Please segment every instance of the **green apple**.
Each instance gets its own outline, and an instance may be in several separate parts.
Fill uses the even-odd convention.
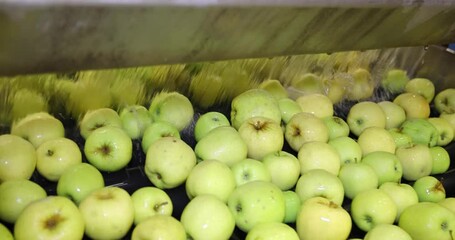
[[[191,147],[179,138],[171,137],[164,137],[154,142],[149,148],[146,155],[145,167],[145,172],[150,181],[158,188],[165,189],[174,188],[184,183],[193,168],[196,164],[196,155]]]
[[[455,136],[455,113],[450,114],[446,113],[442,113],[438,116],[441,118],[445,119],[449,122],[451,126],[454,131],[454,138]]]
[[[296,221],[297,216],[300,209],[301,203],[302,203],[299,196],[296,192],[291,190],[288,190],[283,192],[283,193],[285,200],[285,214],[284,223],[295,223]]]
[[[255,240],[259,239],[264,240],[274,240],[278,239],[295,240],[299,240],[299,237],[297,233],[293,228],[286,224],[277,222],[268,222],[262,223],[256,225],[250,230],[246,236],[245,240]]]
[[[452,212],[455,213],[455,197],[446,197],[446,198],[438,202],[438,204],[448,209]]]
[[[400,128],[390,128],[392,129],[388,129],[388,130],[393,138],[396,146],[396,148],[404,147],[408,147],[413,145],[413,142],[412,137],[402,132]]]
[[[407,71],[402,69],[390,69],[383,77],[381,81],[381,86],[386,90],[394,94],[403,92],[405,89],[406,84],[409,82],[409,78],[407,75]]]
[[[0,239],[5,240],[14,240],[13,235],[9,229],[1,223],[0,224]]]
[[[215,160],[204,160],[199,163],[193,168],[189,174],[185,183],[186,192],[189,198],[192,199],[199,195],[205,194],[209,194],[213,195],[226,202],[229,196],[236,187],[236,181],[235,176],[232,170],[225,163]]]
[[[287,124],[285,128],[285,139],[290,146],[294,151],[298,151],[303,144],[307,142],[316,141],[323,142],[327,142],[329,138],[329,133],[328,129],[323,120],[310,113],[306,113],[302,112],[294,115]]]
[[[104,179],[101,173],[97,168],[90,164],[84,162],[73,166],[65,170],[62,174],[58,181],[56,189],[57,195],[66,197],[74,201],[78,206],[82,200],[93,191],[103,188],[105,186]]]
[[[449,169],[450,165],[450,156],[447,150],[444,148],[440,146],[430,147],[430,151],[432,158],[432,169],[430,174],[434,175],[435,174],[440,174],[444,173]]]
[[[386,123],[385,128],[387,129],[398,128],[406,119],[406,114],[403,108],[399,105],[390,101],[382,101],[377,104],[381,107],[385,114],[386,118]]]
[[[171,216],[165,215],[155,215],[146,219],[139,224],[135,226],[132,232],[131,236],[131,240],[151,240],[162,239],[183,240],[187,240],[187,236],[184,228],[181,222]]]
[[[298,152],[297,156],[300,163],[300,167],[301,175],[313,169],[323,169],[337,176],[340,170],[341,162],[340,157],[336,149],[327,143],[323,142],[313,141],[315,142],[307,142],[302,145]]]
[[[132,201],[134,209],[134,224],[137,225],[145,221],[152,216],[157,215],[164,215],[171,216],[173,212],[173,203],[171,199],[167,193],[159,188],[153,187],[147,186],[149,187],[142,187],[135,190],[131,196]]]
[[[403,174],[403,171],[401,163],[397,156],[393,153],[381,151],[375,151],[377,152],[372,152],[368,154],[363,157],[362,162],[372,167],[376,174],[378,178],[378,184],[381,185],[386,182],[400,182]]]
[[[454,138],[454,132],[450,123],[447,119],[438,117],[432,117],[427,119],[427,121],[431,123],[437,130],[439,136],[436,144],[439,146],[445,146],[452,142]]]
[[[455,88],[447,88],[437,93],[434,99],[434,104],[437,111],[441,114],[445,113],[446,114],[450,114],[455,113]]]
[[[332,202],[336,204],[341,206],[343,202],[345,195],[343,185],[341,181],[337,176],[322,169],[314,169],[302,175],[297,182],[295,189],[295,191],[299,196],[302,203],[308,199],[317,196],[326,198]]]
[[[33,89],[23,88],[17,90],[10,94],[11,102],[11,116],[14,121],[18,120],[30,114],[38,112],[48,112],[49,108],[48,104],[48,100],[44,97],[42,93]]]
[[[29,179],[32,175],[35,169],[36,165],[37,157],[35,147],[29,142],[15,135],[5,134],[0,135],[0,184],[8,180],[19,179]]]
[[[122,127],[129,136],[133,139],[138,139],[142,138],[145,130],[152,122],[152,120],[147,109],[141,105],[131,105],[123,108],[120,112],[119,116],[122,123]]]
[[[191,239],[205,239],[209,240],[214,239],[229,239],[233,233],[235,226],[235,219],[225,202],[215,196],[202,194],[195,197],[184,207],[180,220],[184,227],[187,233],[187,236]]]
[[[149,109],[150,115],[154,122],[161,121],[169,122],[173,125],[180,131],[187,127],[193,120],[194,111],[193,107],[191,103],[187,97],[175,91],[171,92],[167,92],[163,91],[155,95],[151,101]]]
[[[281,112],[279,108],[278,102],[272,94],[263,89],[250,89],[238,95],[232,100],[231,105],[231,114],[230,112],[231,122],[232,126],[237,130],[243,122],[248,119],[252,117],[260,116],[268,118],[275,122],[280,123],[281,119]]]
[[[326,96],[331,100],[333,104],[337,104],[341,102],[345,97],[346,91],[348,87],[347,88],[347,83],[349,80],[345,78],[343,78],[342,73],[335,73],[333,78],[324,80],[325,92]]]
[[[423,96],[426,100],[426,101],[430,103],[433,99],[435,95],[435,87],[432,81],[426,78],[412,78],[405,86],[405,92],[419,94]]]
[[[401,132],[410,136],[415,144],[424,144],[430,147],[436,146],[439,138],[439,134],[437,128],[426,119],[420,119],[417,118],[413,119],[409,119],[404,122],[403,123],[400,128]]]
[[[402,147],[397,149],[395,153],[401,163],[403,170],[403,179],[410,181],[414,181],[424,176],[427,176],[431,174],[432,166],[432,158],[430,150],[428,146],[421,144],[416,144],[409,147]]]
[[[122,122],[120,117],[117,112],[110,108],[100,108],[87,111],[82,118],[79,123],[80,133],[83,138],[87,139],[90,134],[95,130],[102,127],[106,126],[117,127],[122,128]]]
[[[285,98],[289,97],[288,96],[287,90],[284,87],[279,80],[273,79],[266,79],[259,84],[258,88],[263,89],[270,93],[272,96],[278,100]]]
[[[376,189],[378,186],[378,177],[375,172],[373,168],[369,165],[362,162],[360,163],[350,164],[346,164],[341,167],[338,177],[341,181],[343,185],[344,192],[346,197],[350,199],[354,199],[359,193],[372,189]]]
[[[236,186],[239,186],[249,182],[261,180],[262,181],[271,182],[271,174],[268,169],[264,163],[258,160],[254,159],[247,158],[232,165],[231,169],[234,175]]]
[[[405,230],[410,235],[413,240],[451,240],[455,238],[455,216],[451,211],[436,203],[430,202],[421,202],[408,207],[404,210],[399,219],[398,226]]]
[[[121,239],[126,235],[133,224],[134,220],[134,206],[131,197],[127,191],[121,188],[111,186],[96,190],[90,193],[87,197],[83,199],[79,206],[79,211],[82,215],[85,225],[85,234],[92,239]]]
[[[77,164],[82,162],[82,155],[78,145],[72,140],[67,138],[58,138],[47,141],[43,143],[36,149],[37,159],[36,168],[39,173],[45,178],[50,181],[57,181],[65,170]]]
[[[412,240],[411,236],[405,231],[401,228],[395,225],[389,224],[378,224],[365,234],[364,240],[381,240],[385,239],[402,240]]]
[[[101,171],[114,172],[123,168],[131,161],[132,155],[132,140],[126,133],[124,130],[118,127],[106,126],[94,130],[87,138],[84,147],[84,153],[89,163],[93,165]]]
[[[278,151],[273,153],[267,154],[262,160],[262,161],[270,173],[271,177],[271,182],[278,186],[282,190],[288,190],[294,187],[300,175],[300,163],[297,157],[290,153],[285,151]]]
[[[144,131],[143,138],[142,136],[141,142],[141,146],[144,153],[147,153],[147,151],[150,145],[157,140],[163,137],[172,137],[181,138],[180,133],[176,127],[170,123],[162,121],[157,121],[159,122],[154,122],[149,125]]]
[[[23,179],[17,180],[10,180],[5,182],[0,185],[0,220],[13,224],[15,222],[22,211],[27,205],[34,201],[45,198],[47,195],[46,191],[38,184],[29,180]]]
[[[440,180],[432,176],[425,176],[418,179],[414,182],[413,187],[415,190],[418,196],[419,200],[419,202],[434,202],[436,203],[441,201],[446,198],[446,193],[445,189],[443,185]]]
[[[257,116],[257,117],[248,118],[242,123],[238,129],[238,132],[240,136],[246,144],[248,150],[247,157],[255,159],[261,159],[267,154],[279,151],[283,148],[284,142],[284,137],[282,129],[279,123],[274,121],[271,119],[264,117]]]
[[[292,117],[293,116],[298,113],[302,112],[302,110],[300,106],[295,100],[288,98],[284,98],[279,100],[278,101],[279,108],[281,112],[282,121],[286,124],[287,124]]]
[[[329,132],[329,140],[331,140],[340,137],[345,137],[349,136],[350,131],[349,126],[346,121],[339,117],[335,116],[330,116],[322,119],[324,122]]]
[[[198,141],[202,139],[209,132],[215,128],[222,126],[230,126],[230,122],[229,121],[225,115],[219,112],[211,111],[213,112],[208,112],[201,115],[197,120],[194,127],[194,136],[196,141]]]
[[[354,222],[358,228],[366,232],[370,230],[377,225],[382,223],[389,224],[393,224],[396,218],[397,214],[397,208],[394,201],[392,199],[387,193],[380,189],[371,189],[359,193],[352,201],[351,206],[351,215]]]
[[[313,73],[304,73],[304,74],[296,76],[291,82],[291,86],[300,92],[300,95],[316,93],[322,93],[323,91],[323,86],[320,77]]]
[[[295,100],[299,105],[301,108],[303,112],[311,113],[320,118],[323,118],[333,116],[334,112],[333,105],[332,101],[325,95],[318,93],[312,93],[314,94],[303,95],[299,97]]]
[[[231,166],[237,162],[241,161],[247,157],[248,149],[247,145],[241,137],[237,130],[232,127],[228,126],[223,126],[214,129],[211,131],[198,142],[197,143],[194,150],[198,158],[203,160],[212,159],[221,161],[225,163],[229,166]]]
[[[394,103],[400,106],[405,110],[407,120],[408,119],[418,118],[422,118],[424,119],[429,117],[430,115],[430,106],[426,99],[421,95],[420,94],[410,93],[401,93],[401,94],[397,96],[393,99],[393,103]]]
[[[363,130],[358,137],[357,141],[362,151],[362,155],[364,156],[370,153],[378,151],[382,151],[391,153],[395,153],[396,147],[395,141],[393,137],[387,129],[380,127],[376,127],[372,126],[374,127],[369,127]]]
[[[370,73],[367,69],[359,68],[349,73],[352,77],[353,83],[350,87],[346,89],[346,98],[349,100],[360,100],[369,98],[373,95],[374,89],[374,82]]]
[[[369,101],[362,101],[364,102],[359,102],[353,105],[350,109],[348,113],[346,121],[348,124],[351,131],[355,136],[359,136],[364,129],[371,127],[376,127],[385,128],[386,121],[386,117],[384,112],[380,106],[377,103]]]
[[[389,196],[394,202],[397,208],[397,216],[394,221],[397,222],[403,210],[412,205],[418,203],[418,197],[416,192],[412,186],[408,184],[404,183],[386,182],[379,186],[379,188],[389,195]]]
[[[340,240],[348,238],[352,228],[352,222],[351,217],[348,212],[339,205],[323,197],[314,197],[305,201],[302,205],[297,217],[296,224],[296,230],[301,240],[324,239],[338,239]]]
[[[340,166],[343,166],[344,164],[355,163],[360,162],[362,158],[362,151],[357,141],[348,136],[341,136],[336,138],[329,140],[328,144],[332,146],[337,151],[340,158]]]
[[[64,127],[61,121],[47,113],[40,112],[30,114],[16,122],[13,123],[11,127],[11,134],[14,135],[19,136],[32,143],[35,148],[42,144],[44,142],[53,139],[64,137],[65,133]]]
[[[267,222],[283,222],[285,215],[285,199],[281,190],[272,183],[264,181],[253,181],[244,184],[236,188],[230,196],[227,204],[235,220],[236,226],[243,231],[246,232],[250,231],[256,224]]]
[[[79,76],[78,81],[71,85],[67,83],[64,91],[68,91],[68,98],[66,104],[65,103],[66,110],[74,119],[78,119],[86,113],[91,110],[102,108],[106,108],[113,105],[113,101],[111,91],[107,90],[111,87],[105,82],[112,80],[109,78],[104,78],[105,81],[100,81],[100,79],[94,79],[90,76]],[[94,72],[88,70],[89,75],[93,74]]]
[[[57,196],[48,196],[48,197],[29,203],[20,214],[14,226],[14,239],[19,240],[42,239],[82,239],[84,234],[84,220],[81,213],[73,202],[65,197]]]

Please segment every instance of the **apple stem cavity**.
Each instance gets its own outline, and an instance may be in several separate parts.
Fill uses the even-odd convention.
[[[50,157],[54,155],[54,151],[53,151],[49,149],[49,151],[48,149],[46,154],[49,158]]]
[[[236,212],[240,213],[242,211],[242,207],[240,203],[236,205],[235,208]]]
[[[60,214],[56,213],[44,221],[44,228],[47,229],[51,230],[57,227],[57,225],[61,222],[65,220]]]
[[[111,151],[111,149],[109,145],[109,144],[106,143],[104,144],[96,150],[98,151],[102,153],[102,154],[106,156],[110,155]]]
[[[153,208],[157,213],[160,209],[160,208],[168,204],[167,200],[166,202],[161,203],[159,204],[155,204],[154,208]]]
[[[253,123],[250,124],[254,127],[255,130],[259,131],[264,129],[265,131],[267,124],[265,123],[260,121],[256,121]]]

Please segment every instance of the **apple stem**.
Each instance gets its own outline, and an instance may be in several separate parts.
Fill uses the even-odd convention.
[[[157,204],[154,206],[154,210],[157,211],[163,206],[167,205],[169,203],[167,201],[159,204]]]

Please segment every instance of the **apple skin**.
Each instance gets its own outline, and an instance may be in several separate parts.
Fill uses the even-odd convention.
[[[259,181],[271,182],[271,174],[268,169],[264,163],[258,160],[254,159],[247,158],[240,161],[231,166],[231,169],[234,176],[237,187],[249,182],[255,181]]]
[[[311,94],[316,93],[322,93],[323,89],[322,82],[319,76],[313,73],[304,73],[304,74],[296,76],[291,82],[291,86],[297,90],[298,92],[299,90],[299,95]]]
[[[174,188],[184,183],[193,168],[196,164],[196,155],[191,147],[179,138],[171,137],[163,137],[152,144],[149,148],[146,155],[145,172],[150,181],[157,187],[161,189],[167,189]]]
[[[347,116],[346,122],[347,122],[352,133],[356,136],[360,135],[364,129],[371,127],[376,127],[385,128],[386,124],[386,117],[384,112],[380,106],[376,103],[369,101],[365,101],[354,104],[350,109]]]
[[[388,91],[394,94],[403,92],[406,86],[410,79],[407,75],[407,71],[402,69],[391,69],[386,73],[381,81],[381,86]]]
[[[282,190],[288,190],[294,187],[300,175],[300,163],[297,157],[290,153],[283,151],[276,151],[278,152],[271,153],[267,155],[261,160],[269,171],[271,176],[271,182],[278,186]]]
[[[279,108],[281,112],[282,121],[286,124],[287,124],[292,117],[293,116],[298,113],[302,112],[302,110],[300,106],[295,100],[288,98],[284,98],[279,100],[278,101]]]
[[[448,209],[455,214],[455,197],[446,197],[445,199],[441,200],[438,204]]]
[[[285,223],[295,223],[300,207],[302,203],[299,196],[296,192],[291,190],[286,190],[288,191],[283,191],[283,195],[285,199],[285,217],[283,221]]]
[[[131,240],[151,240],[162,239],[183,240],[187,240],[187,236],[184,228],[181,222],[171,216],[163,215],[155,215],[146,219],[139,224],[135,226],[132,232]]]
[[[280,124],[270,119],[263,117],[258,116],[246,119],[240,126],[238,129],[239,134],[246,144],[248,150],[247,157],[255,159],[262,159],[266,155],[273,152],[279,151],[283,148],[284,142],[284,136]]]
[[[374,91],[374,82],[370,73],[368,70],[362,68],[358,68],[353,71],[349,71],[349,73],[352,77],[353,81],[353,83],[350,87],[346,88],[346,97],[348,100],[352,100],[354,101],[359,100],[366,99],[371,97]]]
[[[282,122],[281,121],[281,112],[279,107],[278,102],[270,93],[263,89],[256,88],[248,90],[236,96],[231,102],[231,114],[230,112],[231,122],[232,126],[237,130],[243,122],[249,118],[259,116],[266,117],[278,123]]]
[[[147,109],[143,106],[139,105],[132,105],[123,108],[120,112],[119,115],[122,123],[122,127],[129,136],[133,139],[141,139],[145,130],[152,122],[152,120]]]
[[[345,193],[346,198],[352,199],[361,192],[372,189],[376,189],[378,186],[378,178],[373,168],[367,164],[360,162],[362,163],[348,164],[344,164],[339,173],[338,177],[343,184],[343,188]]]
[[[362,162],[372,167],[378,177],[378,184],[381,185],[386,182],[398,182],[402,179],[403,171],[401,163],[397,156],[393,153],[381,151],[375,151],[377,152],[372,152],[368,154],[363,157]]]
[[[413,118],[425,119],[429,117],[430,115],[430,106],[426,99],[422,96],[420,94],[408,93],[401,93],[401,94],[394,98],[393,103],[394,103],[400,106],[405,110],[407,119],[415,119]]]
[[[295,100],[300,107],[301,107],[303,113],[304,112],[311,113],[318,117],[322,119],[323,118],[333,116],[334,110],[332,101],[325,95],[317,93],[312,93],[314,94],[303,95],[299,97]]]
[[[434,99],[434,104],[437,111],[441,114],[451,114],[455,113],[455,88],[447,88],[437,93]]]
[[[201,140],[208,133],[215,128],[222,126],[230,126],[230,122],[229,121],[225,115],[219,112],[217,112],[211,111],[213,112],[208,112],[201,115],[196,122],[194,128],[194,135],[195,139],[197,142]]]
[[[89,163],[93,165],[98,169],[102,171],[113,172],[117,171],[123,168],[131,161],[132,155],[132,140],[121,128],[109,126],[105,126],[94,130],[86,139],[84,147],[84,153]]]
[[[87,139],[90,134],[95,130],[101,127],[108,126],[117,127],[122,128],[122,122],[120,117],[118,113],[112,109],[108,108],[100,108],[87,111],[79,123],[80,133],[83,138]]]
[[[426,100],[426,101],[430,103],[433,99],[435,95],[435,87],[432,81],[426,78],[413,78],[406,84],[405,88],[405,92],[413,93],[422,95]]]
[[[176,127],[170,123],[162,121],[157,121],[159,122],[154,122],[149,125],[144,131],[143,138],[142,136],[141,142],[141,146],[144,153],[146,154],[149,147],[152,143],[159,139],[163,137],[172,137],[181,138],[180,133]]]
[[[259,239],[264,240],[275,240],[279,239],[294,240],[299,240],[299,237],[297,233],[293,228],[286,224],[277,222],[269,222],[263,223],[258,224],[251,229],[246,236],[245,240],[255,240]]]
[[[76,205],[70,200],[64,197],[58,196],[48,196],[46,198],[32,202],[21,212],[14,226],[14,238],[17,240],[44,239],[82,239],[84,234],[84,220]]]
[[[443,184],[436,178],[432,176],[425,176],[423,177],[418,179],[414,182],[413,187],[415,190],[418,196],[419,200],[419,202],[434,202],[436,203],[441,201],[446,198],[446,193]]]
[[[319,142],[316,141],[304,143],[298,152],[298,158],[300,165],[301,174],[304,174],[309,171],[313,169],[323,169],[335,175],[339,174],[341,162],[340,157],[336,149],[329,144],[324,142]]]
[[[29,142],[15,135],[5,134],[0,135],[0,184],[8,180],[23,179],[30,179],[35,169],[36,165],[37,157],[35,147]]]
[[[185,183],[186,192],[189,198],[192,199],[199,195],[205,194],[209,194],[214,195],[226,203],[229,196],[236,187],[236,182],[233,171],[225,163],[215,160],[204,160],[199,163],[193,168],[189,174]]]
[[[191,123],[193,119],[194,111],[192,104],[187,97],[175,91],[171,92],[167,92],[163,91],[155,95],[152,100],[149,109],[150,115],[153,121],[153,122],[162,121],[168,122],[175,126],[180,132],[185,128]]]
[[[221,161],[225,163],[230,166],[246,158],[248,151],[247,145],[241,137],[237,130],[232,127],[228,126],[223,126],[214,129],[210,132],[196,144],[194,150],[198,158],[203,160],[212,159]]]
[[[295,191],[299,196],[302,203],[306,201],[307,199],[318,196],[326,198],[338,205],[342,205],[344,198],[344,190],[343,185],[341,181],[337,176],[330,173],[325,170],[321,169],[314,169],[302,175],[297,182],[295,189]]]
[[[340,166],[351,163],[356,163],[361,161],[362,157],[362,151],[357,141],[348,136],[342,136],[329,140],[328,144],[335,148],[335,149],[338,153],[340,158]]]
[[[405,134],[409,135],[412,139],[413,143],[418,144],[424,144],[430,147],[436,146],[439,138],[439,134],[437,128],[432,125],[427,119],[419,119],[409,119],[404,122],[400,127],[400,131]]]
[[[225,202],[212,195],[198,195],[187,204],[183,210],[180,220],[186,231],[188,236],[192,239],[210,240],[213,239],[228,239],[231,237],[235,227],[235,219]]]
[[[381,240],[385,239],[402,240],[412,240],[411,236],[405,231],[399,227],[395,225],[389,224],[378,224],[365,234],[364,240]]]
[[[149,218],[156,215],[164,215],[171,216],[173,212],[173,205],[172,201],[169,196],[166,192],[158,188],[154,187],[141,187],[133,192],[131,196],[132,201],[134,209],[134,224],[137,225],[145,221]]]
[[[11,127],[11,134],[14,135],[19,136],[32,143],[35,148],[47,141],[52,139],[64,137],[65,133],[64,127],[61,121],[47,113],[43,112],[30,114],[16,122],[13,123]]]
[[[398,226],[406,231],[411,236],[413,240],[450,240],[455,238],[455,215],[451,211],[436,203],[430,202],[421,202],[408,207],[404,210],[399,219]]]
[[[9,229],[1,223],[0,224],[0,239],[5,240],[14,240],[13,235]]]
[[[83,162],[69,168],[64,171],[58,181],[56,191],[57,191],[57,195],[66,197],[74,201],[78,206],[82,200],[93,191],[99,189],[103,188],[105,186],[104,179],[101,173],[97,168],[90,164]]]
[[[394,201],[391,199],[387,193],[380,189],[372,189],[361,192],[355,196],[351,203],[351,215],[353,220],[357,227],[362,230],[366,232],[370,230],[375,226],[382,223],[393,224],[396,218],[397,212],[397,208]]]
[[[297,217],[296,224],[296,230],[301,240],[320,239],[338,239],[340,240],[347,239],[352,229],[352,222],[351,217],[347,211],[340,206],[323,197],[314,197],[305,201],[302,205]]]
[[[349,136],[350,131],[349,126],[346,122],[346,121],[339,117],[335,116],[330,116],[322,119],[327,127],[327,128],[329,132],[329,140],[344,136],[345,137]]]
[[[447,120],[450,124],[451,125],[454,132],[454,138],[455,136],[455,113],[450,114],[446,113],[441,113],[439,116],[439,117]]]
[[[378,151],[382,151],[391,153],[395,153],[396,147],[395,141],[393,137],[387,129],[379,127],[369,127],[364,129],[358,137],[357,141],[359,145],[362,150],[362,155],[364,156],[370,153]]]
[[[393,138],[396,146],[396,148],[405,147],[409,147],[413,145],[413,142],[412,137],[402,132],[400,128],[392,128],[387,130],[389,131],[389,132]]]
[[[5,182],[0,185],[0,220],[13,224],[17,219],[20,214],[27,205],[37,200],[47,197],[46,191],[39,185],[29,180],[23,179],[18,180],[10,180]]]
[[[394,201],[397,208],[397,216],[394,221],[397,222],[403,210],[412,205],[418,203],[418,196],[416,192],[412,186],[408,184],[404,183],[386,182],[379,186],[379,188],[389,195],[390,198]]]
[[[230,210],[235,219],[236,225],[238,228],[245,232],[249,232],[256,224],[267,222],[283,222],[285,215],[285,200],[282,191],[272,183],[263,181],[253,181],[244,184],[236,188],[230,196],[227,203]]]
[[[385,127],[386,129],[397,128],[406,120],[406,114],[403,108],[397,104],[390,101],[382,101],[377,104],[381,107],[385,114],[386,118],[386,123]]]
[[[58,138],[47,141],[42,144],[36,149],[37,157],[37,161],[36,168],[39,173],[48,180],[56,182],[60,177],[65,170],[69,168],[82,162],[82,154],[80,150],[78,145],[72,140],[67,138]]]
[[[450,166],[450,156],[447,150],[444,148],[440,146],[430,147],[430,151],[432,158],[432,169],[430,175],[439,174],[445,173],[449,168]]]
[[[300,148],[304,143],[314,141],[327,142],[329,139],[329,133],[328,129],[323,120],[317,117],[310,113],[306,113],[302,112],[294,115],[287,124],[285,128],[285,139],[290,146],[294,151],[299,151]]]
[[[121,188],[111,186],[96,190],[92,192],[84,199],[82,201],[79,206],[79,210],[85,223],[85,234],[92,239],[119,239],[125,236],[133,224],[134,220],[134,207],[131,197],[127,191]]]
[[[275,99],[279,100],[285,98],[289,97],[288,96],[287,90],[284,87],[279,80],[273,79],[267,79],[265,80],[259,84],[258,88],[264,89],[265,90],[269,92]]]
[[[447,119],[438,117],[431,117],[426,120],[431,123],[437,130],[439,137],[436,144],[439,146],[445,146],[452,142],[454,138],[454,132],[452,128],[452,126]]]
[[[409,147],[401,147],[396,150],[396,155],[400,161],[403,169],[403,179],[410,181],[414,181],[424,176],[430,175],[432,170],[432,162],[433,162],[430,150],[428,146],[421,144],[416,144]]]

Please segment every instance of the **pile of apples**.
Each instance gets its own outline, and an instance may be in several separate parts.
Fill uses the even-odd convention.
[[[118,111],[108,108],[90,110],[78,122],[78,131],[84,142],[80,145],[69,138],[61,121],[47,112],[32,113],[12,124],[10,134],[0,135],[0,221],[0,239],[83,239],[121,239],[127,237],[134,239],[230,239],[236,230],[243,232],[246,239],[353,239],[353,228],[359,229],[364,240],[387,239],[402,240],[409,239],[442,240],[455,238],[455,198],[447,197],[443,184],[435,175],[447,172],[450,167],[450,155],[444,147],[453,142],[455,127],[455,89],[450,88],[436,93],[432,82],[424,78],[407,79],[400,71],[390,71],[379,86],[394,98],[377,102],[366,98],[372,91],[350,107],[345,118],[336,115],[333,100],[326,94],[307,92],[295,98],[290,97],[289,92],[278,80],[266,80],[256,88],[245,91],[231,101],[229,114],[215,111],[196,113],[188,97],[176,92],[162,92],[154,96],[148,108],[140,105],[128,106]],[[151,184],[128,192],[121,184],[106,186],[103,174],[116,172],[129,166],[133,158],[135,142],[139,142],[145,160],[140,167]],[[174,203],[167,191],[184,186],[188,202],[179,215],[175,214]],[[34,173],[56,184],[55,195],[49,195],[43,187],[31,180]],[[189,133],[193,141],[184,141],[181,135]],[[433,107],[438,114],[430,116]],[[366,93],[361,89],[355,89],[360,94]]]

